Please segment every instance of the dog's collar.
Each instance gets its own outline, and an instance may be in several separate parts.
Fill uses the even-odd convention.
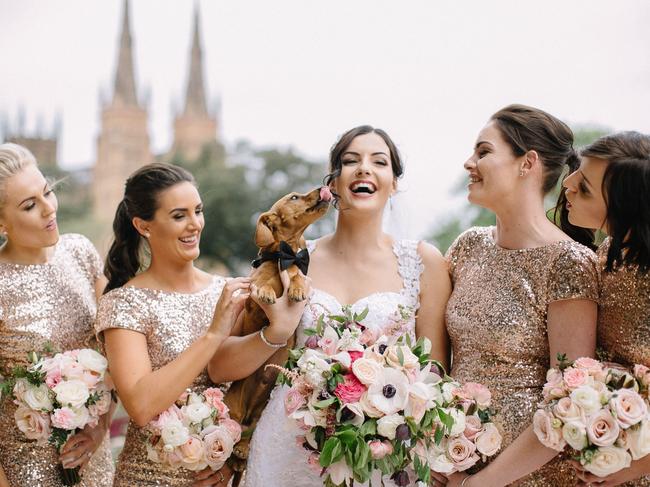
[[[281,270],[286,270],[292,265],[296,265],[303,274],[307,274],[309,263],[309,253],[307,249],[301,249],[296,253],[286,241],[281,241],[278,250],[273,252],[264,251],[251,263],[252,267],[257,268],[261,266],[261,264],[267,261],[275,261],[279,262]]]

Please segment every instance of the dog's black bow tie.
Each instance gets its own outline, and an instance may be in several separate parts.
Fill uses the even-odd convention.
[[[291,265],[295,265],[300,269],[303,274],[307,274],[309,263],[309,254],[307,249],[301,249],[296,253],[287,242],[281,240],[278,251],[272,252],[262,252],[259,257],[252,262],[253,268],[258,268],[263,262],[270,261],[278,261],[280,265],[280,270],[287,270]]]

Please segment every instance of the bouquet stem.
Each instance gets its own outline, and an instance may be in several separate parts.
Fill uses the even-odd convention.
[[[79,484],[81,481],[81,477],[79,473],[80,467],[76,467],[71,469],[65,468],[60,464],[59,465],[60,478],[65,486],[73,486]]]

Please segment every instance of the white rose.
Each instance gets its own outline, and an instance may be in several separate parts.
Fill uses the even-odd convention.
[[[631,455],[634,460],[638,460],[650,453],[650,419],[642,421],[640,426],[628,429],[627,431],[628,435],[628,442]]]
[[[52,401],[50,395],[50,390],[44,383],[38,386],[28,385],[25,390],[22,396],[22,400],[32,409],[39,411],[52,411],[53,407]]]
[[[430,466],[433,471],[445,474],[452,473],[455,469],[453,462],[448,458],[446,454],[440,454],[435,456],[432,463]]]
[[[450,414],[454,422],[452,426],[450,436],[456,436],[462,434],[466,428],[466,424],[465,413],[461,410],[454,408],[444,410],[449,414]]]
[[[572,391],[570,395],[572,401],[584,411],[587,415],[591,415],[601,409],[600,393],[589,386],[581,386]]]
[[[585,448],[588,444],[588,442],[585,425],[579,422],[573,421],[565,423],[562,429],[562,435],[566,442],[574,449],[579,451]]]
[[[365,358],[358,358],[352,365],[352,370],[355,376],[365,385],[370,385],[376,381],[383,368],[379,363],[374,360]]]
[[[605,477],[614,473],[624,468],[630,467],[631,461],[631,455],[625,450],[615,446],[599,447],[595,452],[590,462],[585,464],[584,468],[591,473],[600,477]]]
[[[382,417],[378,420],[377,425],[377,432],[381,435],[391,440],[395,439],[395,436],[397,427],[405,422],[404,417],[399,414],[393,414],[391,415]]]
[[[496,426],[492,423],[486,423],[484,429],[477,434],[474,440],[477,449],[482,455],[491,456],[495,454],[500,449],[502,441],[502,437]]]
[[[189,433],[186,427],[178,420],[171,420],[161,429],[161,438],[166,446],[177,447],[186,443],[189,438]]]
[[[88,409],[84,406],[76,408],[71,408],[72,412],[74,413],[74,417],[73,422],[76,428],[83,429],[90,420],[90,415]]]
[[[74,380],[62,381],[53,389],[56,394],[57,401],[62,405],[74,407],[79,407],[84,406],[89,397],[89,390],[85,383],[81,380],[73,379]]]
[[[188,424],[195,423],[201,423],[205,419],[211,416],[211,409],[206,403],[202,402],[195,402],[182,407],[181,411]]]
[[[77,361],[85,368],[97,373],[101,376],[105,373],[108,363],[105,357],[97,352],[91,349],[80,349],[77,356]]]

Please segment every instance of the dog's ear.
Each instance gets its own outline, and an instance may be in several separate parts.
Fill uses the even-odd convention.
[[[272,212],[267,212],[261,214],[257,222],[255,236],[255,242],[258,247],[263,248],[268,246],[275,242],[275,239],[273,233],[276,229],[277,215]]]

